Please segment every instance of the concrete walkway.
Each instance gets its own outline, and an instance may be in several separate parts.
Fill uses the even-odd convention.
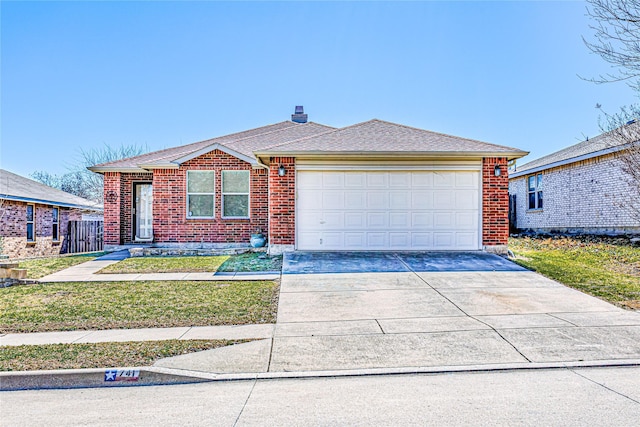
[[[236,280],[273,280],[280,278],[280,272],[275,271],[255,273],[233,272],[210,272],[188,273],[170,273],[98,274],[99,271],[109,266],[129,257],[128,249],[108,254],[90,261],[74,266],[68,268],[39,279],[40,282],[90,282],[113,281],[203,281]]]

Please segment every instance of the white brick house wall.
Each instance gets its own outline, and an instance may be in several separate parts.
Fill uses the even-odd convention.
[[[527,180],[528,174],[510,179],[509,194],[516,194],[516,224],[519,229],[530,229],[540,231],[556,231],[565,232],[569,231],[591,233],[640,232],[640,222],[632,213],[628,206],[634,203],[636,212],[640,212],[640,198],[637,193],[637,188],[633,192],[617,158],[617,154],[610,154],[537,172],[543,174],[543,210],[528,210]]]

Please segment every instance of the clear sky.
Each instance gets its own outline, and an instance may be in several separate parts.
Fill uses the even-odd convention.
[[[152,151],[290,119],[294,106],[303,104],[312,121],[339,127],[377,118],[440,132],[516,147],[531,152],[525,162],[599,134],[597,102],[610,112],[637,100],[625,84],[598,85],[579,79],[610,71],[607,64],[587,50],[580,37],[591,35],[584,2],[52,2],[1,2],[1,167],[26,176],[38,169],[62,174],[81,148],[89,149],[103,145],[146,144]]]

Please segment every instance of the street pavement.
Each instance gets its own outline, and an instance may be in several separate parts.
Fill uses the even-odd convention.
[[[467,426],[637,426],[640,418],[640,367],[620,367],[451,373],[430,375],[394,375],[216,382],[185,385],[139,387],[17,391],[0,393],[1,414],[0,421],[1,426],[116,426],[164,426],[187,425],[244,426],[323,426],[327,425],[368,426],[426,425]]]

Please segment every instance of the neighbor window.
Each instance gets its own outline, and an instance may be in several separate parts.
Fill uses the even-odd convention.
[[[222,171],[222,201],[223,209],[222,216],[228,218],[245,218],[249,217],[250,176],[250,171]]]
[[[528,209],[532,210],[535,209],[543,209],[543,195],[542,186],[543,174],[529,175],[527,179],[528,187]]]
[[[214,218],[215,182],[215,171],[187,171],[187,216],[190,218]]]
[[[55,243],[59,241],[59,208],[53,206],[52,211],[52,239]]]
[[[35,204],[28,204],[26,207],[26,232],[27,242],[35,242],[36,238],[35,221]]]

